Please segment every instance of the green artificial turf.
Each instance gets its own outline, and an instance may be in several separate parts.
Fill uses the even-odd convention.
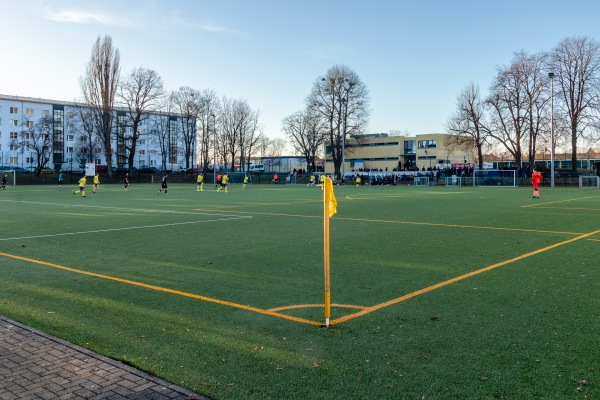
[[[531,188],[416,187],[412,186],[335,187],[337,213],[331,220],[331,327],[323,328],[324,317],[323,192],[315,187],[275,185],[232,185],[228,193],[217,193],[207,184],[204,192],[196,192],[194,184],[172,184],[167,195],[157,193],[157,185],[137,184],[124,191],[120,185],[103,185],[97,194],[72,195],[70,187],[16,186],[0,192],[0,314],[146,371],[213,399],[574,399],[600,396],[600,269],[598,262],[600,243],[600,192],[592,189],[541,188],[541,199],[531,199]]]

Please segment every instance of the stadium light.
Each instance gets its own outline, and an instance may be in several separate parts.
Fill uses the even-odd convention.
[[[548,77],[550,78],[551,86],[551,123],[550,127],[551,139],[551,164],[550,171],[551,175],[550,180],[551,184],[551,188],[554,188],[555,184],[554,167],[555,149],[555,145],[553,125],[553,100],[554,96],[553,89],[553,81],[555,76],[554,72],[549,72]]]

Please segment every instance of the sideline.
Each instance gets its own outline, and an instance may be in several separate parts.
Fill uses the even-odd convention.
[[[114,281],[153,290],[177,295],[213,303],[223,305],[272,316],[303,323],[316,326],[320,326],[321,322],[314,321],[295,317],[273,311],[262,309],[255,307],[236,303],[212,298],[205,296],[195,294],[157,286],[144,283],[86,271],[76,269],[51,263],[10,254],[2,252],[0,252],[0,256],[59,269],[66,271],[94,277]]]

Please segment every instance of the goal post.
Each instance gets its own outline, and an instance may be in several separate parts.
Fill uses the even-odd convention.
[[[445,186],[455,187],[459,187],[463,185],[463,181],[462,177],[454,175],[445,178]]]
[[[16,186],[16,171],[12,170],[0,170],[0,174],[3,178],[5,174],[7,177],[7,184],[10,186]]]
[[[591,175],[582,175],[580,176],[579,177],[579,187],[582,188],[600,188],[600,177]]]
[[[429,177],[425,176],[415,176],[414,179],[414,186],[429,186]]]
[[[518,187],[518,175],[516,170],[475,170],[473,173],[473,185],[479,187]]]

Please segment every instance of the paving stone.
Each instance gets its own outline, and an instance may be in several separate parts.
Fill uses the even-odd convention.
[[[47,399],[45,400],[59,399],[63,400],[74,399],[120,400],[125,399],[156,400],[209,400],[209,399],[159,379],[122,363],[108,358],[26,326],[0,315],[0,400]]]

